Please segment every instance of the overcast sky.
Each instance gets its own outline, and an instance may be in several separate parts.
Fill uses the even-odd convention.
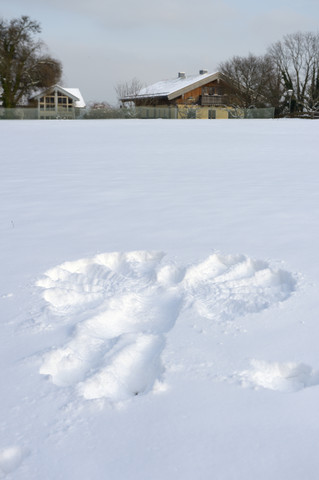
[[[0,15],[6,19],[27,15],[40,22],[42,29],[41,37],[47,45],[51,54],[62,62],[64,74],[61,84],[66,87],[79,87],[86,101],[106,101],[116,105],[115,85],[137,77],[143,84],[150,84],[163,79],[174,78],[180,70],[192,75],[203,69],[213,72],[217,70],[219,62],[226,60],[235,55],[245,56],[250,52],[258,55],[264,53],[270,44],[279,40],[286,34],[301,31],[317,32],[319,27],[319,0],[191,0],[45,0],[0,0]]]

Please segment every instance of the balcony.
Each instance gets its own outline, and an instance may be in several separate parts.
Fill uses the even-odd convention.
[[[214,94],[216,95],[202,95],[200,99],[200,104],[203,106],[217,106],[224,105],[228,103],[228,99],[227,95],[218,95]]]

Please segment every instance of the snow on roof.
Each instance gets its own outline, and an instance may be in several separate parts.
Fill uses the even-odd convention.
[[[79,89],[77,88],[69,88],[63,87],[63,90],[70,94],[71,95],[77,98],[78,99],[77,101],[76,99],[75,106],[79,108],[84,108],[86,105],[81,93]]]
[[[209,73],[186,76],[179,76],[173,79],[160,81],[154,84],[141,89],[138,94],[133,96],[133,98],[168,96],[166,97],[174,98],[180,94],[184,93],[191,88],[205,84],[218,78],[222,75],[218,72],[213,73]],[[127,96],[126,98],[132,98],[132,96]]]

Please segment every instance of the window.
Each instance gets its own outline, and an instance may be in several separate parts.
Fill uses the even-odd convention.
[[[221,95],[221,88],[217,87],[204,87],[203,90],[203,94],[206,95],[211,95],[209,96],[216,95]]]
[[[69,98],[66,94],[57,91],[55,92],[51,92],[47,95],[39,99],[39,107],[40,111],[49,112],[60,111],[60,115],[64,115],[69,111],[73,111],[74,103],[73,99]]]
[[[73,107],[73,100],[64,94],[60,92],[57,92],[57,94],[58,108],[65,111],[66,110],[71,110]]]

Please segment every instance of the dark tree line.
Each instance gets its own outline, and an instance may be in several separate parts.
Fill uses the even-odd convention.
[[[2,100],[2,106],[6,108],[13,108],[23,100],[40,88],[44,88],[56,83],[60,80],[62,72],[62,66],[60,62],[49,55],[43,42],[34,37],[41,32],[40,24],[26,16],[8,21],[0,19],[0,100]]]
[[[221,63],[219,67],[220,71],[231,80],[229,88],[233,103],[246,108],[272,106],[276,108],[278,114],[286,112],[293,113],[310,111],[319,109],[319,34],[298,32],[284,36],[282,40],[271,45],[265,55],[257,56],[250,53],[247,57],[235,56],[229,60]]]

